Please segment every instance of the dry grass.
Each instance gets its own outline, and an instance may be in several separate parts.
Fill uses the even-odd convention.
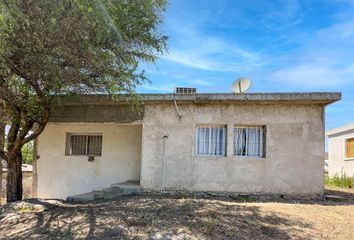
[[[70,204],[57,201],[51,201],[31,200],[3,206],[0,213],[0,225],[1,239],[25,238],[30,239],[180,239],[354,239],[354,192],[349,191],[343,192],[332,190],[327,193],[339,197],[330,199],[319,197],[310,199],[304,198],[288,198],[276,197],[272,198],[225,197],[220,197],[184,195],[146,195],[123,197],[118,199],[87,204]]]

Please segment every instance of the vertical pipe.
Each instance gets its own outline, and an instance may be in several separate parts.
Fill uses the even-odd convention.
[[[160,187],[160,192],[164,191],[163,190],[163,184],[164,176],[165,160],[166,156],[165,156],[166,140],[168,137],[169,136],[165,135],[163,137],[163,158],[161,172]]]

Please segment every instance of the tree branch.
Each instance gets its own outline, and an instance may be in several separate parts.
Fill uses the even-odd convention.
[[[11,154],[13,150],[15,141],[16,141],[17,135],[20,127],[20,123],[18,121],[14,120],[12,120],[11,126],[9,132],[8,131],[7,142],[7,149],[8,154]]]
[[[22,145],[23,145],[33,140],[39,136],[43,131],[46,125],[49,120],[50,113],[50,109],[48,108],[46,108],[44,112],[44,116],[41,122],[40,121],[38,126],[34,131],[34,132],[22,140]]]
[[[7,158],[8,153],[4,150],[0,149],[0,159],[4,159],[7,163],[8,160],[8,156]]]

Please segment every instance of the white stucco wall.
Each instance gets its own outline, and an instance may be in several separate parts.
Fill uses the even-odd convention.
[[[95,124],[63,124],[49,123],[38,139],[38,152],[39,158],[37,163],[38,173],[38,197],[43,198],[65,198],[71,195],[97,190],[108,187],[113,183],[123,182],[129,180],[140,180],[141,146],[141,125],[130,125],[108,124],[99,123]],[[96,157],[94,162],[88,162],[88,157],[82,156],[65,156],[65,142],[67,133],[103,133],[102,153],[102,157]]]
[[[324,142],[323,105],[257,105],[253,104],[235,105],[179,105],[182,119],[178,119],[174,105],[146,105],[143,129],[142,154],[142,170],[141,181],[142,187],[146,189],[159,190],[163,155],[163,136],[167,135],[165,154],[165,177],[163,183],[164,189],[178,189],[204,191],[258,192],[287,193],[318,193],[323,191],[324,161]],[[235,124],[246,125],[266,125],[267,129],[266,158],[242,158],[233,156],[233,128]],[[227,157],[199,157],[195,155],[195,133],[197,124],[227,124]]]
[[[345,139],[354,137],[354,130],[351,130],[340,133],[339,133],[329,136],[328,140],[329,160],[329,175],[332,176],[336,175],[336,174],[340,175],[344,173],[348,176],[354,176],[354,159],[345,159]]]

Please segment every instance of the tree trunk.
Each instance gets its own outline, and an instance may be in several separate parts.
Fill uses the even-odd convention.
[[[5,125],[1,120],[0,118],[0,149],[4,149],[5,132]],[[3,160],[0,156],[0,194],[1,196],[2,188],[2,183],[3,173],[3,169],[2,162]]]
[[[22,200],[23,189],[22,188],[22,173],[21,169],[22,161],[22,155],[20,151],[19,153],[11,155],[8,156],[8,162],[7,183],[7,203],[12,202],[20,200]]]

